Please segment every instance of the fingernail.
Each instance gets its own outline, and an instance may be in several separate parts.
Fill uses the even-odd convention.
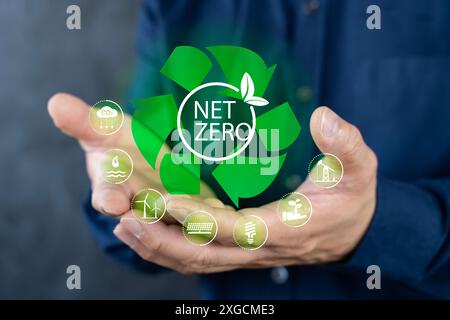
[[[127,219],[122,218],[120,224],[125,229],[134,235],[138,238],[143,234],[144,230],[141,224],[141,223],[134,219],[125,218]]]
[[[106,214],[113,215],[119,215],[124,213],[130,209],[130,203],[127,197],[123,193],[111,188],[106,188],[100,191],[99,201],[102,209]]]
[[[124,231],[124,229],[121,224],[120,224],[116,226],[116,227],[113,231],[113,232],[116,236],[119,239],[126,244],[131,247],[133,247],[137,240],[136,237],[133,236],[127,232]]]
[[[326,109],[323,113],[321,123],[321,131],[323,136],[327,137],[331,137],[335,135],[337,133],[339,125],[339,119],[337,115],[332,111],[330,109]]]

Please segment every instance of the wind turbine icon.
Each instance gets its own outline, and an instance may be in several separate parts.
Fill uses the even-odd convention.
[[[144,200],[138,200],[134,202],[138,203],[142,203],[144,204],[144,208],[143,213],[144,211],[143,219],[150,219],[148,218],[156,219],[158,218],[157,214],[159,213],[157,212],[162,210],[159,208],[158,207],[156,201],[154,201],[154,205],[153,210],[147,201],[149,194],[149,192],[147,192],[145,197]],[[148,217],[147,214],[147,208],[151,211],[155,212],[153,217]]]

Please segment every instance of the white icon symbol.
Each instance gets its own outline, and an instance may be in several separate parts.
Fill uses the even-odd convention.
[[[106,171],[106,177],[109,178],[124,178],[127,176],[127,172],[126,171],[118,170],[108,170],[110,171]],[[111,166],[115,169],[117,169],[120,165],[117,154],[116,156],[114,156],[111,162]]]
[[[112,167],[117,168],[118,168],[120,164],[118,160],[118,156],[114,156],[116,157],[113,157],[112,162]]]
[[[96,112],[97,117],[100,119],[100,129],[113,129],[115,124],[116,118],[118,115],[118,111],[108,106],[105,106],[101,108]]]
[[[254,236],[256,235],[256,224],[253,222],[249,221],[244,224],[245,233],[244,233],[247,237],[247,243],[249,244],[253,244],[254,240]]]
[[[330,167],[325,164],[324,164],[323,160],[318,160],[320,161],[316,164],[319,166],[322,166],[322,176],[320,179],[319,174],[319,170],[317,170],[317,174],[318,176],[316,180],[314,181],[319,182],[336,182],[338,181],[335,172],[337,172]],[[330,177],[330,171],[331,173],[331,180]]]
[[[211,222],[189,222],[187,225],[187,233],[190,234],[210,234],[212,233],[213,223]]]
[[[145,197],[144,200],[138,200],[134,202],[139,203],[144,203],[144,208],[143,212],[144,214],[142,218],[144,219],[148,219],[151,218],[147,216],[147,208],[154,212],[154,216],[150,219],[155,219],[159,218],[157,216],[158,211],[161,211],[160,207],[159,209],[155,200],[154,204],[154,208],[152,209],[148,203],[147,201],[149,194],[149,192],[147,192]]]
[[[284,222],[293,221],[307,218],[307,215],[302,214],[298,212],[298,208],[299,209],[303,206],[300,202],[300,199],[296,199],[294,200],[290,200],[288,201],[288,205],[293,207],[293,211],[283,211],[282,214],[282,218]]]

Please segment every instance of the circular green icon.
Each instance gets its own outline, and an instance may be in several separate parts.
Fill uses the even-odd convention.
[[[123,111],[119,104],[113,101],[109,100],[103,100],[98,102],[93,106],[91,108],[89,114],[89,122],[93,130],[99,134],[106,135],[110,135],[115,133],[120,129],[123,124],[124,120],[124,116]]]
[[[182,227],[185,238],[194,244],[202,246],[211,243],[214,239],[216,237],[218,228],[217,223],[215,219],[212,215],[207,212],[203,211],[197,211],[189,214],[185,219]]]
[[[278,206],[278,214],[282,222],[289,226],[295,227],[299,227],[305,225],[309,220],[312,214],[312,206],[310,200],[304,195],[298,192],[294,192],[286,195],[279,201]]]
[[[166,202],[162,194],[156,190],[152,189],[144,189],[135,195],[132,200],[131,205],[132,212],[135,217],[140,221],[147,224],[151,224],[156,222],[160,220],[164,215],[166,211]]]
[[[255,250],[263,246],[267,239],[268,235],[268,231],[266,223],[260,217],[253,215],[246,215],[239,218],[236,222],[234,226],[233,235],[235,242],[241,247],[245,249],[251,250]]]
[[[118,184],[125,182],[131,175],[133,170],[133,165],[132,160],[128,153],[122,150],[118,149],[112,149],[107,151],[104,155],[102,163],[102,171],[103,179],[109,183]]]
[[[342,163],[338,157],[332,154],[328,153],[322,153],[313,158],[308,167],[309,176],[312,181],[319,186],[323,188],[331,188],[335,186],[340,182],[342,178],[344,173],[344,169]]]

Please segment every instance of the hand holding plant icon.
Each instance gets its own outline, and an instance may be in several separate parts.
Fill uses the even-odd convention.
[[[376,155],[365,143],[358,129],[325,107],[315,109],[310,121],[310,132],[320,152],[335,154],[346,166],[346,174],[341,183],[332,189],[320,189],[310,180],[305,180],[295,191],[299,193],[308,194],[315,211],[314,217],[301,232],[292,228],[286,228],[277,215],[277,201],[239,210],[239,199],[254,197],[268,188],[280,170],[287,153],[286,149],[295,142],[300,132],[300,125],[287,101],[257,117],[257,130],[280,130],[279,145],[266,145],[270,152],[282,154],[275,156],[281,159],[272,175],[262,175],[259,164],[219,163],[212,172],[212,176],[235,204],[234,208],[221,201],[201,178],[199,165],[195,163],[187,168],[171,162],[171,150],[165,140],[176,127],[177,106],[172,95],[157,96],[133,101],[137,108],[132,118],[125,115],[123,127],[117,134],[106,136],[99,135],[88,126],[89,105],[77,98],[66,94],[58,94],[49,101],[49,112],[55,124],[60,130],[78,140],[85,151],[88,173],[92,181],[92,207],[105,214],[122,218],[114,230],[115,236],[126,244],[144,260],[187,274],[223,272],[232,270],[321,263],[339,261],[352,253],[364,235],[371,221],[376,205],[377,162]],[[244,48],[226,47],[208,48],[222,67],[228,84],[236,88],[241,84],[240,90],[233,90],[232,96],[254,106],[264,106],[269,102],[255,95],[263,96],[274,67],[267,69],[260,57]],[[198,48],[182,47],[173,53],[163,69],[169,78],[191,92],[203,82],[212,64],[209,58]],[[167,201],[167,215],[156,224],[142,224],[133,217],[130,207],[131,196],[145,187],[160,191]],[[234,225],[238,218],[248,215],[256,216],[263,220],[270,231],[264,246],[251,254],[237,247],[233,237]],[[196,247],[186,240],[180,227],[189,212],[206,211],[218,222],[217,236],[209,246]],[[127,151],[133,159],[133,176],[123,184],[113,185],[101,180],[101,160],[104,150],[114,147]],[[190,187],[189,194],[176,195],[172,190],[179,191],[186,186]],[[193,57],[197,57],[197,64],[191,63]]]
[[[193,195],[167,195],[167,211],[169,216],[182,223],[190,212],[208,212],[217,222],[218,227],[215,239],[207,246],[194,246],[185,240],[181,229],[163,224],[143,225],[135,237],[130,239],[129,235],[134,229],[133,221],[124,216],[115,232],[116,236],[130,246],[139,256],[148,261],[185,274],[206,274],[242,269],[272,268],[278,266],[321,264],[340,261],[352,253],[364,235],[373,216],[376,203],[376,186],[377,160],[375,154],[365,143],[358,129],[325,107],[320,107],[314,111],[310,123],[310,129],[315,143],[322,152],[337,154],[347,166],[346,174],[341,183],[332,189],[318,188],[311,179],[305,180],[294,192],[308,195],[310,210],[314,204],[314,214],[307,225],[298,224],[302,229],[293,228],[294,224],[283,223],[278,213],[279,201],[270,202],[259,206],[237,209],[227,205],[217,198],[209,198]],[[236,246],[235,227],[242,217],[256,217],[264,221],[268,231],[264,245],[251,252]],[[302,217],[303,211],[299,210],[299,202],[286,203],[285,212],[289,212],[290,216],[308,221],[308,217]],[[243,232],[242,241],[246,241],[247,248],[257,232],[250,224]],[[339,129],[331,136],[322,132],[322,125],[333,125],[333,119],[330,124],[330,116],[338,123]],[[248,180],[253,178],[244,171],[234,176],[228,172],[223,172],[233,178],[243,176]],[[234,189],[240,188],[235,184]]]

